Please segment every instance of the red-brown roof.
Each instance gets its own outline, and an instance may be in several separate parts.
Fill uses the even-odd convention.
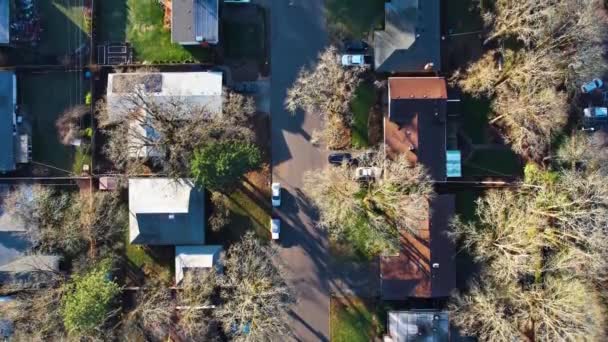
[[[380,266],[381,270],[382,296],[384,300],[401,300],[409,298],[431,298],[448,296],[455,286],[454,253],[454,246],[446,235],[449,221],[453,217],[455,201],[453,195],[439,195],[430,202],[430,214],[428,219],[421,222],[420,226],[415,235],[404,231],[401,237],[401,250],[398,255],[381,257]],[[437,264],[439,266],[433,269],[433,264]]]
[[[392,158],[399,154],[405,154],[412,164],[420,163],[425,166],[433,179],[437,181],[446,181],[446,145],[447,93],[445,79],[436,77],[394,77],[389,79],[389,89],[390,99],[388,116],[384,120],[384,134],[387,157]]]
[[[445,79],[441,77],[391,77],[389,80],[389,95],[390,99],[447,99],[447,87]]]

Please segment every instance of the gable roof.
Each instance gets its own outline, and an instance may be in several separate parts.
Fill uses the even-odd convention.
[[[176,246],[175,251],[175,283],[178,284],[183,280],[184,274],[184,269],[189,268],[213,268],[219,260],[222,249],[222,246],[216,245],[205,245],[203,246]]]
[[[440,181],[445,181],[447,176],[446,164],[447,106],[447,89],[445,79],[438,77],[394,77],[389,79],[389,111],[388,116],[384,118],[384,136],[387,155],[393,157],[398,154],[405,154],[408,160],[413,164],[420,163],[426,167],[433,180]]]
[[[185,179],[175,180],[167,178],[129,178],[129,234],[130,242],[134,244],[161,245],[184,245],[205,244],[205,203],[204,192],[194,187],[191,181]]]
[[[374,32],[374,42],[375,70],[379,72],[408,72],[423,71],[426,63],[434,63],[434,70],[440,70],[440,0],[393,0],[385,3],[385,30]]]
[[[173,42],[188,45],[193,45],[205,42],[212,44],[218,43],[219,39],[219,26],[218,22],[219,16],[219,0],[172,0],[171,17],[172,15],[171,26],[171,37]]]
[[[0,172],[6,172],[15,170],[16,165],[15,164],[16,158],[15,153],[16,145],[15,147],[14,124],[14,109],[13,100],[15,95],[14,92],[14,77],[15,75],[13,71],[0,71]]]
[[[397,255],[387,256],[382,256],[380,261],[382,298],[386,300],[404,300],[408,298],[426,298],[447,297],[455,286],[454,253],[454,246],[446,234],[449,225],[449,221],[453,217],[455,209],[454,195],[439,195],[430,201],[430,211],[428,219],[421,222],[416,235],[403,231],[401,237],[401,250]],[[435,263],[439,267],[432,267]]]

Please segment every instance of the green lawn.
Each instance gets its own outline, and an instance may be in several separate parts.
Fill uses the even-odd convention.
[[[84,8],[82,0],[46,0],[36,2],[42,17],[42,26],[43,30],[38,51],[42,54],[46,55],[61,56],[73,53],[78,48],[88,43],[89,38],[84,28],[85,23],[84,16]]]
[[[97,38],[98,42],[121,42],[126,40],[127,32],[127,16],[128,12],[127,1],[123,0],[104,0],[97,3],[99,20],[96,22]]]
[[[523,173],[523,169],[521,161],[518,155],[509,149],[505,148],[506,149],[487,149],[475,151],[471,159],[465,162],[463,166],[463,174],[465,177],[469,176],[505,176],[520,177]]]
[[[375,90],[373,85],[368,83],[362,83],[357,89],[355,97],[351,103],[351,109],[353,113],[353,121],[351,139],[352,147],[358,149],[369,147],[368,132],[368,117],[371,109],[376,100],[375,95]]]
[[[384,24],[384,6],[385,0],[326,0],[326,16],[328,27],[336,34],[340,36],[355,39],[365,39],[373,30],[382,28]]]
[[[487,131],[489,127],[490,101],[487,99],[477,99],[463,93],[461,100],[463,120],[463,128],[468,137],[471,138],[473,144],[483,144],[489,141]]]
[[[32,126],[32,161],[68,171],[72,171],[75,152],[74,148],[60,143],[55,125],[56,120],[64,111],[72,106],[84,103],[84,95],[88,90],[88,83],[83,80],[81,73],[73,72],[50,72],[42,74],[22,74],[18,80],[20,99],[20,105],[28,121]]]
[[[193,61],[206,62],[210,60],[210,50],[202,47],[185,47],[171,42],[171,35],[170,30],[163,27],[163,9],[156,0],[127,0],[128,12],[128,17],[127,40],[132,43],[136,57],[141,62],[149,62],[164,63]]]
[[[258,23],[235,22],[226,20],[222,22],[223,36],[224,39],[223,44],[225,51],[226,58],[233,59],[252,59],[263,63],[264,55],[264,48],[265,40],[262,20]]]
[[[375,313],[375,309],[373,304],[355,297],[340,298],[332,297],[330,304],[330,340],[334,342],[367,342],[372,341],[379,323]]]
[[[173,279],[174,265],[172,260],[159,261],[158,258],[153,256],[151,248],[143,245],[137,245],[129,243],[129,233],[127,228],[126,230],[125,245],[125,255],[130,264],[127,267],[135,268],[135,273],[143,272],[148,278],[152,278],[153,282],[160,281],[167,284],[171,283]]]

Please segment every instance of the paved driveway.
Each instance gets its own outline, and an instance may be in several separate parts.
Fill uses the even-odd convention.
[[[298,302],[292,313],[292,327],[297,340],[304,341],[329,341],[329,297],[328,274],[326,263],[328,259],[327,238],[313,227],[315,219],[314,212],[301,194],[302,174],[308,170],[322,168],[325,163],[326,153],[310,144],[309,139],[312,130],[321,124],[315,115],[299,113],[294,116],[286,112],[283,105],[286,91],[291,85],[301,67],[314,61],[319,51],[323,49],[326,43],[326,35],[324,27],[323,0],[270,0],[271,29],[271,108],[273,181],[279,181],[284,186],[282,207],[274,214],[283,218],[280,256],[287,268],[287,280],[296,292]]]
[[[302,188],[302,175],[307,171],[326,167],[327,151],[313,146],[310,142],[310,135],[313,130],[320,127],[320,121],[316,115],[300,113],[293,115],[286,112],[283,105],[287,89],[291,86],[302,67],[314,63],[318,54],[327,44],[324,14],[324,0],[258,0],[259,3],[266,3],[271,15],[270,32],[271,68],[270,96],[273,181],[282,183],[283,189],[282,207],[273,214],[282,218],[282,225],[279,256],[286,267],[287,280],[295,291],[298,301],[292,312],[292,329],[297,341],[329,341],[329,294],[371,296],[376,294],[378,282],[376,265],[337,263],[330,258],[327,236],[314,226],[317,219],[315,211],[305,197]]]

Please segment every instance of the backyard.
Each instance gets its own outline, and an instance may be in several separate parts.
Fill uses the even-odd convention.
[[[369,39],[371,34],[375,30],[382,29],[384,22],[384,6],[385,0],[369,0],[365,1],[357,0],[327,0],[325,6],[326,18],[329,30],[334,38],[339,39],[347,38],[354,39]]]
[[[128,8],[127,1],[123,0],[104,0],[97,3],[98,15],[96,19],[95,26],[98,42],[123,42],[126,40],[127,32],[127,24]]]
[[[42,18],[42,32],[39,50],[40,54],[59,56],[70,55],[76,51],[76,49],[81,48],[89,43],[87,31],[85,28],[84,3],[82,0],[47,0],[47,1],[37,1]]]
[[[75,158],[75,148],[61,144],[55,125],[57,118],[67,109],[79,104],[84,104],[85,94],[88,90],[89,85],[80,72],[46,72],[40,73],[23,74],[18,80],[18,91],[20,110],[32,126],[32,160],[34,165],[43,166],[50,169],[44,172],[60,172],[64,175],[72,171]],[[90,126],[85,122],[85,126]]]
[[[210,60],[211,54],[209,49],[196,46],[190,47],[185,47],[171,42],[171,34],[170,29],[163,27],[163,20],[164,12],[162,7],[157,0],[127,0],[127,28],[126,35],[127,41],[133,45],[136,58],[141,62],[171,63],[176,62],[205,62]],[[119,17],[119,13],[115,7],[108,6],[106,9],[108,15]],[[121,31],[114,33],[110,32],[105,34],[109,37],[119,37]],[[115,5],[122,9],[124,5],[117,1]],[[117,27],[118,31],[123,28]]]

